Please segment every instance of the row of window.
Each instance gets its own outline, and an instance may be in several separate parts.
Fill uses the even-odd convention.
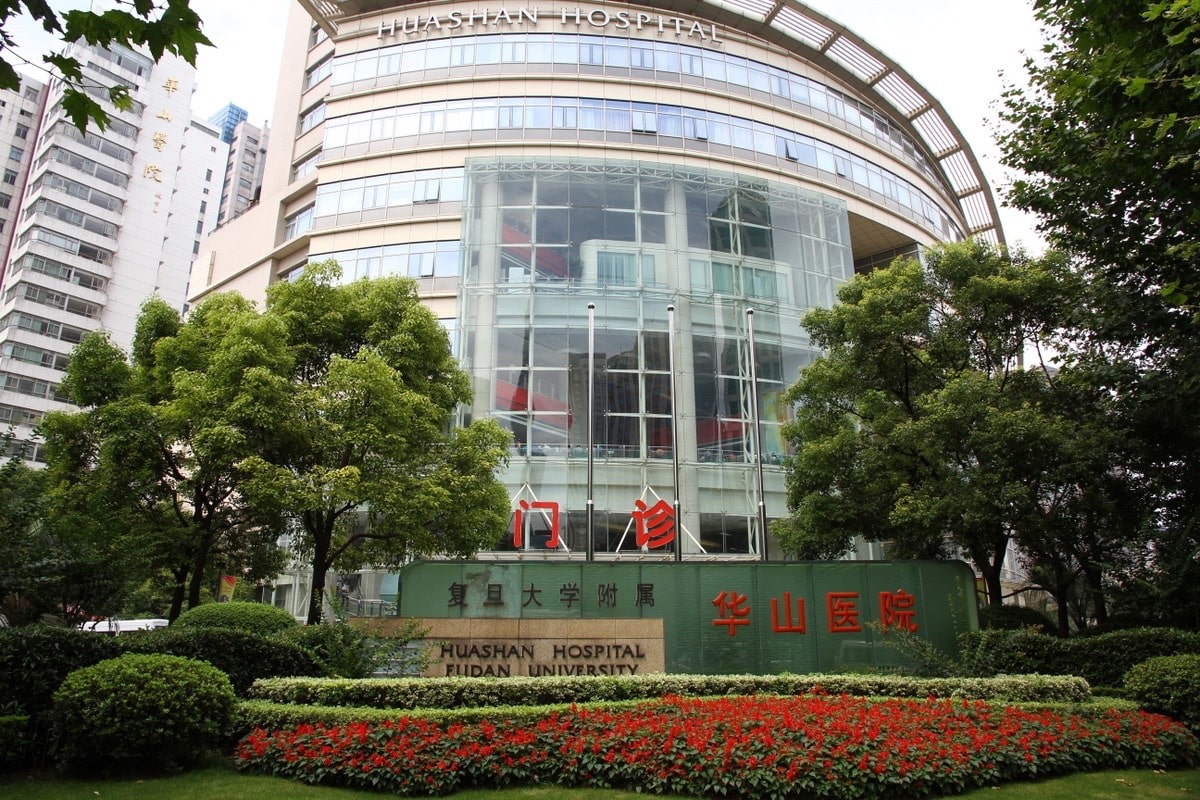
[[[34,397],[60,400],[65,399],[58,395],[58,385],[48,381],[11,373],[0,372],[0,389]]]
[[[89,83],[85,83],[82,87],[83,91],[95,99],[102,102],[111,104],[111,99],[108,86]],[[128,109],[119,109],[126,110],[138,118],[142,117],[145,111],[145,104],[139,101],[129,98],[130,106]]]
[[[0,424],[34,426],[41,422],[44,415],[41,411],[5,404],[0,404]]]
[[[26,209],[22,219],[27,220],[39,214],[45,215],[71,225],[105,237],[116,238],[118,228],[115,224],[47,199],[42,198]]]
[[[72,344],[78,344],[87,332],[82,329],[59,322],[20,312],[13,312],[0,320],[0,330],[12,326],[40,335],[48,336]]]
[[[19,291],[19,286],[10,289],[6,300],[10,300],[20,293],[28,300],[35,303],[89,318],[97,318],[102,310],[100,305],[76,298],[64,293],[30,283],[25,283],[23,293]]]
[[[68,354],[54,352],[24,344],[12,342],[7,342],[0,351],[0,356],[41,366],[47,367],[61,371],[65,371],[69,365],[70,358]]]
[[[399,207],[416,204],[440,202],[460,202],[463,198],[463,167],[454,168],[401,172],[324,184],[318,187],[314,213],[319,217],[378,208]]]
[[[148,57],[117,44],[111,44],[107,47],[97,47],[92,50],[95,54],[106,59],[117,66],[140,77],[150,72],[154,62]]]
[[[654,71],[655,82],[700,77],[726,91],[756,91],[769,94],[777,105],[797,104],[827,114],[889,145],[935,181],[938,175],[915,141],[879,111],[839,91],[803,76],[735,55],[671,42],[654,42],[618,37],[559,34],[516,34],[460,37],[449,40],[413,42],[335,57],[321,61],[310,70],[307,88],[332,73],[332,85],[451,67],[508,64],[547,64],[600,66]]]
[[[363,278],[374,278],[397,275],[415,278],[454,277],[458,275],[461,250],[458,240],[405,243],[320,254],[309,255],[309,262],[316,263],[332,258],[339,263],[343,271],[342,280],[348,282]],[[289,277],[299,276],[299,268]]]
[[[116,197],[105,193],[67,177],[50,172],[46,172],[33,183],[30,190],[32,192],[44,186],[58,190],[83,201],[109,211],[120,213],[123,207],[123,201]]]
[[[23,246],[30,242],[39,242],[47,245],[98,263],[111,264],[113,253],[107,250],[56,232],[35,226],[22,233],[18,239],[18,245]]]
[[[133,163],[134,151],[130,148],[114,143],[92,132],[82,133],[72,124],[65,120],[60,120],[51,130],[49,135],[59,136],[79,142],[92,149],[102,153],[107,156],[125,163]]]
[[[699,109],[657,104],[587,98],[520,97],[516,98],[479,98],[408,105],[352,114],[328,120],[325,127],[325,149],[418,136],[460,132],[493,133],[500,129],[561,129],[655,136],[658,147],[679,147],[678,139],[685,138],[738,148],[791,161],[847,181],[888,198],[934,228],[944,238],[957,239],[963,237],[957,225],[931,198],[901,177],[853,153],[810,136],[747,119]]]
[[[69,283],[75,284],[84,288],[101,291],[105,288],[107,281],[104,277],[54,260],[38,254],[28,253],[12,264],[14,272],[25,269],[47,275]]]
[[[51,161],[65,164],[106,183],[123,188],[128,185],[128,176],[118,171],[92,160],[57,146],[52,146],[37,161],[34,167],[38,168]]]

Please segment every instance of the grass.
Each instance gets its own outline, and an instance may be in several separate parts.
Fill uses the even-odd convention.
[[[354,790],[308,786],[283,779],[240,774],[220,763],[177,776],[139,780],[111,780],[8,776],[0,777],[0,796],[20,797],[24,800],[74,800],[97,797],[107,800],[211,800],[260,800],[266,797],[284,797],[297,800],[377,800],[384,795]],[[1080,774],[1032,783],[1018,783],[977,790],[957,796],[966,800],[1126,800],[1193,800],[1200,798],[1200,769],[1168,772],[1136,770]],[[648,795],[620,791],[546,787],[468,791],[449,796],[453,800],[645,800]]]

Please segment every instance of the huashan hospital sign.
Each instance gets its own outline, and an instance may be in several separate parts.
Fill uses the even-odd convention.
[[[550,25],[562,30],[605,32],[609,30],[645,33],[717,45],[725,43],[717,24],[676,16],[624,10],[611,11],[601,8],[565,7],[546,11],[534,5],[514,8],[458,10],[442,13],[417,14],[379,22],[378,39],[387,40],[440,33],[469,31],[481,33],[511,29],[539,29]]]

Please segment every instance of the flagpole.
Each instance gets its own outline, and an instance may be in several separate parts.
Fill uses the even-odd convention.
[[[595,359],[595,303],[588,303],[588,379],[587,402],[587,466],[586,533],[586,561],[593,561],[595,556],[594,545],[594,429]]]
[[[767,534],[767,522],[765,504],[764,475],[762,445],[762,434],[760,420],[758,387],[753,318],[754,310],[750,307],[746,311],[749,351],[752,426],[754,434],[754,447],[756,463],[758,503],[757,508],[760,537],[760,560],[768,562]]]
[[[681,562],[683,542],[680,496],[680,476],[679,457],[680,441],[678,433],[678,423],[676,397],[677,393],[677,386],[675,362],[675,325],[674,318],[675,308],[673,304],[667,306],[668,318],[668,334],[671,401],[673,482],[674,486],[673,514],[675,529],[675,561]]]

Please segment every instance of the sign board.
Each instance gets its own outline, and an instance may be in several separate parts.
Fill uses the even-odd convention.
[[[413,563],[401,571],[399,613],[429,625],[434,661],[426,675],[638,674],[650,671],[703,674],[828,672],[904,663],[901,652],[882,643],[891,632],[904,630],[929,640],[947,655],[956,655],[958,634],[978,628],[974,574],[963,561],[719,562],[444,562]]]

